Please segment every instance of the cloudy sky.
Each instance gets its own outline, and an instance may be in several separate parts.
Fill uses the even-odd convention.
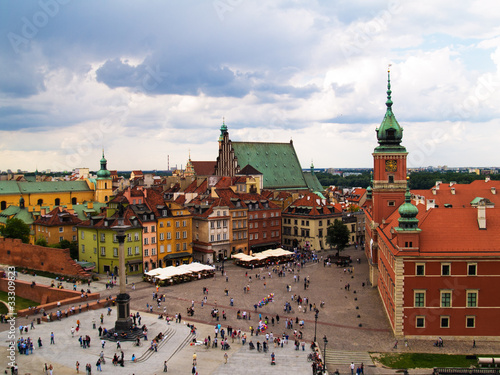
[[[171,167],[185,165],[190,153],[193,160],[215,160],[218,148],[217,141],[224,116],[232,141],[293,142],[303,167],[308,167],[313,160],[315,167],[372,167],[372,151],[376,144],[375,130],[385,114],[387,67],[391,64],[393,110],[404,131],[403,143],[409,151],[409,166],[500,166],[497,150],[500,137],[500,8],[494,0],[470,1],[339,0],[335,1],[294,0],[126,1],[27,0],[0,2],[0,169],[45,170],[70,170],[81,166],[97,170],[103,146],[110,169],[166,169],[168,155]]]

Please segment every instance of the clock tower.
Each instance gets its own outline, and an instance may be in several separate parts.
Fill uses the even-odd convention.
[[[379,145],[375,148],[373,153],[374,163],[373,188],[372,192],[373,206],[373,221],[372,226],[377,227],[402,204],[405,202],[405,193],[407,185],[406,177],[407,173],[407,152],[405,147],[401,145],[403,130],[398,123],[392,111],[392,106],[390,78],[390,72],[388,72],[387,106],[386,113],[380,126],[376,131]]]

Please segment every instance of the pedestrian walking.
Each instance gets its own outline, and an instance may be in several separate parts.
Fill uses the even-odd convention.
[[[353,362],[352,361],[350,365],[351,375],[354,375],[354,372],[355,366]]]
[[[51,332],[50,339],[50,344],[55,344],[55,336],[53,332]]]
[[[228,356],[227,352],[225,352],[224,357],[224,364],[227,364]]]
[[[164,365],[163,372],[168,372],[168,370],[167,361],[164,361]]]

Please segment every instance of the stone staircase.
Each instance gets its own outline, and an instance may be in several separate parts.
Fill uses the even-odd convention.
[[[333,373],[336,369],[340,367],[344,368],[349,366],[352,361],[356,366],[356,367],[363,363],[365,368],[374,365],[368,352],[342,351],[328,350],[327,347],[326,354],[326,361],[327,369],[329,373]]]
[[[164,338],[158,345],[158,352],[149,349],[150,341],[140,341],[144,344],[141,348],[145,351],[136,359],[137,363],[145,362],[153,356],[160,354],[160,349],[166,346],[166,349],[161,351],[161,356],[168,361],[168,360],[191,342],[193,337],[189,330],[182,326],[168,326],[166,330],[163,332]],[[129,359],[124,362],[131,362]]]

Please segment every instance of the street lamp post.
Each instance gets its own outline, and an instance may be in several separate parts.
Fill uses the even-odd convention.
[[[317,338],[316,334],[317,330],[317,324],[319,312],[320,311],[316,309],[315,314],[315,325],[314,342],[316,343]]]
[[[323,373],[327,372],[326,371],[326,348],[328,341],[326,335],[323,338],[324,343],[324,347],[323,364]]]

